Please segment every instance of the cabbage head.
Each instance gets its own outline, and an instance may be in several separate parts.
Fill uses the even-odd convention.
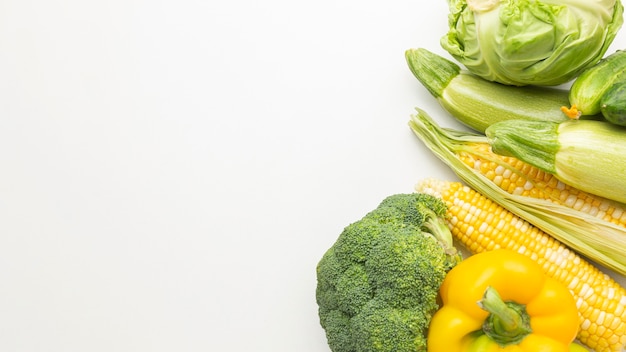
[[[545,86],[558,85],[572,80],[585,68],[598,62],[604,55],[623,23],[623,4],[618,0],[448,0],[450,12],[448,17],[449,31],[441,40],[441,46],[471,72],[488,80],[510,85],[536,85]]]

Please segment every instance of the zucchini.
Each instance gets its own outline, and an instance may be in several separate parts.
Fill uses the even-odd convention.
[[[601,99],[613,84],[626,80],[626,51],[619,50],[601,60],[596,64],[584,70],[576,79],[570,88],[569,98],[570,106],[570,114],[581,116],[595,115],[601,113]]]
[[[486,128],[495,123],[500,121],[513,119],[562,122],[569,120],[560,107],[568,104],[569,90],[551,87],[525,86],[511,86],[489,81],[463,70],[455,63],[423,48],[406,50],[405,55],[409,68],[413,74],[438,101],[442,107],[463,124],[479,132],[484,132]]]
[[[551,174],[564,183],[580,190],[622,203],[626,203],[626,157],[626,134],[624,128],[612,124],[606,121],[582,120],[569,120],[559,124],[548,122],[526,121],[504,121],[490,126],[485,133],[494,153],[513,157],[532,165],[547,173]]]
[[[612,85],[601,98],[600,102],[602,114],[606,120],[614,124],[622,126],[626,126],[626,81],[622,81]]]

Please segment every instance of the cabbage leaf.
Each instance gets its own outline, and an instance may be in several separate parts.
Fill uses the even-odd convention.
[[[618,0],[448,0],[450,12],[448,19],[449,31],[441,40],[441,46],[471,72],[488,80],[510,85],[541,85],[546,86],[563,84],[573,79],[585,68],[598,62],[608,49],[623,23],[623,4]]]

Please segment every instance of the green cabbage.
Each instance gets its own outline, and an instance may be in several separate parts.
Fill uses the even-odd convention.
[[[558,85],[572,80],[585,68],[598,62],[604,55],[623,23],[623,6],[619,0],[449,0],[449,32],[441,38],[441,46],[471,72],[488,80],[510,85]]]

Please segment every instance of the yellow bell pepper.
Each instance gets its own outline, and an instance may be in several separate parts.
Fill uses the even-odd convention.
[[[513,251],[502,249],[498,249],[472,255],[460,263],[447,274],[440,289],[442,308],[434,315],[429,328],[428,352],[489,352],[493,351],[522,352],[568,352],[577,334],[579,326],[579,318],[575,300],[567,288],[557,281],[547,276],[539,265],[530,258]]]
[[[569,352],[588,352],[589,350],[581,345],[576,343],[572,343],[570,346]]]

